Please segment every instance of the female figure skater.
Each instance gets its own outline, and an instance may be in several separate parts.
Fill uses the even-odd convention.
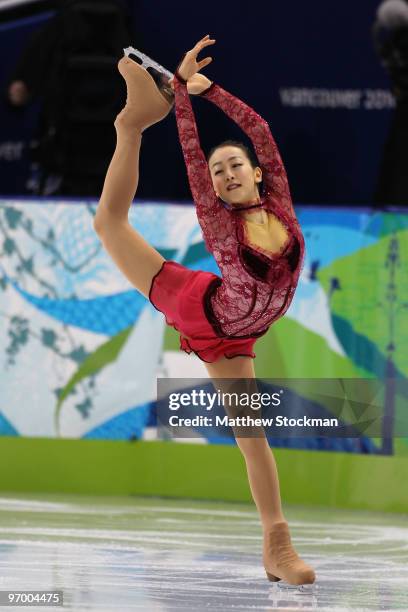
[[[180,332],[180,347],[187,352],[195,352],[205,363],[211,379],[255,379],[253,343],[289,308],[298,280],[304,255],[304,240],[292,206],[286,174],[278,151],[267,124],[255,111],[198,72],[212,61],[210,57],[197,62],[199,52],[216,41],[207,36],[185,55],[170,85],[174,92],[177,125],[191,189],[207,249],[213,254],[221,271],[221,278],[209,272],[193,271],[173,261],[167,261],[128,223],[128,212],[137,188],[139,155],[142,133],[148,127],[164,118],[171,109],[168,81],[158,86],[146,70],[127,57],[121,59],[117,67],[126,81],[128,95],[126,105],[116,119],[117,144],[106,178],[94,222],[94,228],[108,253],[128,279],[166,318],[166,322]],[[237,437],[237,443],[245,459],[250,486],[263,526],[263,563],[269,581],[283,580],[292,585],[314,583],[315,571],[299,558],[292,545],[288,526],[282,511],[276,462],[264,434],[260,437]],[[200,146],[189,94],[200,94],[221,108],[252,140],[260,165],[251,162],[247,148],[239,143],[223,143],[212,151],[207,162]],[[266,193],[261,198],[258,186],[263,181]]]

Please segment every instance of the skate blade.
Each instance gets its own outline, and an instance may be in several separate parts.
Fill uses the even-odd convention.
[[[161,65],[148,56],[137,49],[130,46],[126,48],[125,47],[124,52],[125,56],[129,57],[130,55],[134,55],[141,60],[143,68],[153,68],[170,79],[175,75],[166,69]]]
[[[311,584],[299,585],[292,585],[283,581],[279,581],[276,585],[277,588],[283,591],[289,591],[293,593],[295,592],[298,593],[311,594],[315,593],[318,589],[318,585],[315,583]]]

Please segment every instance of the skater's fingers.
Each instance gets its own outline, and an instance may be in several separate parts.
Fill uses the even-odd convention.
[[[210,45],[212,45],[216,43],[216,40],[214,39],[210,39],[208,40],[202,44],[201,48],[204,48]]]
[[[207,35],[200,40],[199,40],[193,48],[193,50],[194,50],[200,46],[203,43],[209,39],[209,35]]]
[[[200,45],[204,45],[209,42],[212,41],[216,42],[215,41],[215,39],[211,39],[210,35],[207,35],[196,44]]]
[[[206,39],[208,40],[200,41],[196,46],[196,47],[198,50],[199,51],[204,48],[215,43],[217,41],[214,39]]]
[[[215,39],[210,39],[206,37],[206,38],[198,42],[195,46],[191,51],[190,53],[191,53],[195,56],[197,56],[201,50],[207,46],[214,44],[216,42]]]
[[[212,61],[212,57],[208,57],[198,62],[198,66],[200,70],[211,63]]]

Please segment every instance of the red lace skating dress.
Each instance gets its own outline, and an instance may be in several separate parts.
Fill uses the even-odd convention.
[[[189,353],[193,351],[204,361],[213,362],[224,356],[230,358],[240,355],[255,357],[253,346],[258,337],[264,334],[272,323],[284,315],[292,300],[304,260],[304,239],[293,208],[285,169],[268,125],[255,111],[214,83],[202,95],[215,104],[240,126],[252,141],[263,174],[264,194],[260,203],[242,208],[229,207],[216,196],[205,156],[201,150],[194,115],[186,85],[176,72],[175,85],[175,102],[177,125],[190,185],[207,250],[212,253],[219,267],[222,277],[203,271],[193,271],[173,261],[166,261],[152,282],[149,298],[152,304],[165,315],[167,323],[180,332],[180,348]],[[273,254],[254,240],[254,226],[243,217],[242,210],[259,210],[259,207],[270,213],[267,218],[277,218],[288,231],[288,239],[279,252]]]

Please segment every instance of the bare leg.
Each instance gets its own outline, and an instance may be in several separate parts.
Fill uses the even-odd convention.
[[[268,529],[274,522],[285,520],[282,510],[278,474],[275,459],[265,436],[263,437],[237,437],[236,441],[245,459],[249,482],[253,498],[257,507],[264,529]],[[224,378],[235,379],[245,378],[246,379],[255,378],[253,359],[249,357],[236,357],[232,359],[223,358],[214,363],[206,363],[207,372],[212,379]]]
[[[139,176],[139,156],[143,129],[165,117],[172,107],[159,92],[151,76],[130,59],[124,57],[119,63],[118,67],[127,84],[128,95],[126,105],[116,119],[115,126],[117,137],[116,149],[107,172],[102,193],[94,221],[94,229],[98,234],[105,248],[121,271],[136,288],[147,297],[154,277],[160,269],[165,259],[128,223],[128,212],[137,189]]]
[[[261,519],[263,530],[263,561],[268,579],[273,582],[283,579],[289,583],[296,585],[314,583],[315,575],[313,569],[301,560],[292,546],[288,525],[283,515],[281,504],[279,481],[275,460],[263,430],[257,429],[254,437],[240,437],[235,431],[237,443],[245,459],[251,492]],[[253,359],[249,357],[239,357],[228,359],[224,357],[214,363],[206,363],[208,373],[220,391],[228,391],[232,379],[247,379],[251,386],[251,379],[255,378]],[[256,392],[256,384],[254,380],[253,391]],[[230,412],[231,407],[225,406],[226,411]],[[222,379],[230,379],[225,382],[224,389]]]

